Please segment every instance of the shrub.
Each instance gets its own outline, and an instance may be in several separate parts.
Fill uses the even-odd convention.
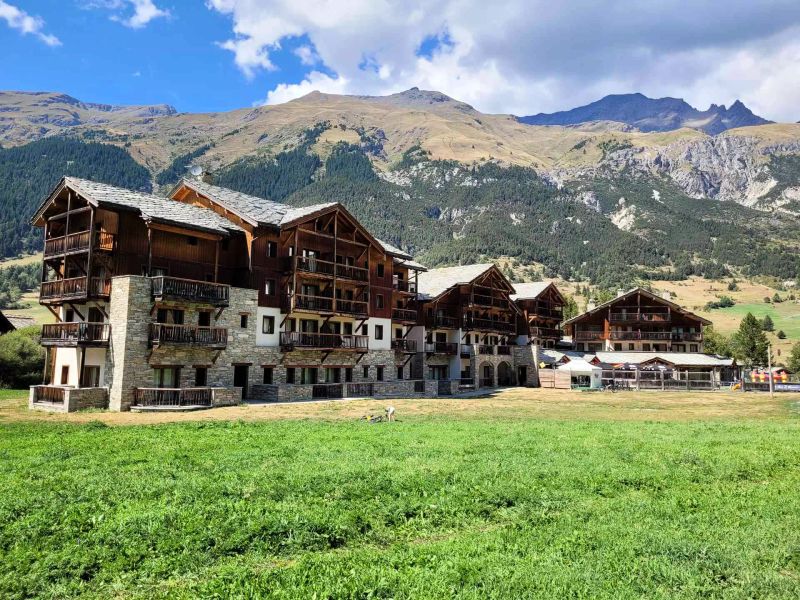
[[[0,336],[0,386],[15,388],[23,388],[41,382],[44,363],[44,350],[39,344],[39,328],[34,326],[25,328]]]
[[[784,339],[787,337],[784,331],[783,330],[779,330],[776,335],[778,339]]]

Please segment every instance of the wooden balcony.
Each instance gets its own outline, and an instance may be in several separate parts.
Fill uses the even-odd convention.
[[[369,337],[361,335],[347,335],[328,333],[282,332],[280,332],[280,346],[283,351],[291,351],[295,349],[310,349],[331,351],[335,350],[365,352],[369,350]]]
[[[217,307],[224,307],[229,306],[230,286],[211,282],[162,276],[151,277],[152,283],[152,297],[157,300],[169,300],[205,304]]]
[[[297,294],[293,296],[289,296],[285,307],[289,312],[296,311],[300,311],[321,314],[329,313],[347,315],[357,317],[367,317],[369,308],[368,302],[364,301],[337,298],[335,299],[330,296],[314,296],[301,294]]]
[[[336,278],[350,280],[360,282],[368,282],[369,278],[369,273],[368,269],[351,265],[324,260],[314,257],[295,256],[289,259],[287,268],[290,272],[293,269],[300,273],[305,273],[315,275],[325,279],[333,278],[335,273]]]
[[[560,339],[562,336],[562,331],[558,328],[532,327],[530,329],[530,337],[541,339]]]
[[[456,355],[458,352],[458,343],[440,342],[426,342],[424,346],[426,353],[431,354]]]
[[[481,344],[477,346],[478,354],[481,355],[495,355],[494,346],[486,344]]]
[[[415,340],[403,339],[392,339],[391,346],[393,350],[403,353],[412,354],[416,353],[417,349],[417,343]]]
[[[46,324],[42,326],[41,344],[45,346],[64,346],[93,345],[102,346],[108,344],[110,336],[110,324],[81,322],[65,322],[67,323]]]
[[[574,334],[574,341],[594,341],[606,339],[603,331],[576,331]]]
[[[64,279],[42,282],[40,290],[40,303],[47,304],[74,300],[84,300],[92,298],[110,298],[111,286],[111,279],[95,277],[81,277]]]
[[[616,311],[610,313],[609,320],[612,323],[623,323],[652,322],[663,323],[670,322],[671,318],[670,312],[666,311],[651,311],[631,310],[629,311]]]
[[[396,275],[393,279],[393,289],[394,289],[400,292],[411,294],[417,294],[417,287],[415,282],[402,279],[400,279]]]
[[[537,317],[562,320],[563,316],[563,309],[560,307],[537,305],[533,310],[529,312],[529,317]]]
[[[149,335],[148,339],[151,345],[155,346],[166,345],[181,345],[205,347],[212,349],[224,349],[227,345],[227,329],[218,327],[207,327],[188,325],[178,325],[159,323],[151,323],[149,327]]]
[[[406,323],[416,323],[418,315],[417,310],[413,309],[397,308],[392,309],[392,320],[394,321]]]
[[[479,318],[471,317],[466,314],[462,322],[462,328],[466,330],[481,330],[512,334],[516,333],[516,324],[493,319]]]
[[[698,332],[672,332],[672,342],[703,342],[703,334]]]
[[[426,318],[426,325],[428,328],[439,329],[458,329],[458,320],[455,316],[441,315],[434,315]]]
[[[200,387],[196,388],[135,388],[133,407],[139,407],[211,407],[213,403],[213,389],[209,387]]]
[[[614,341],[636,341],[640,340],[655,341],[672,341],[672,331],[610,331],[610,339]]]
[[[462,296],[462,304],[474,306],[486,307],[507,308],[509,307],[509,300],[505,297],[477,294],[470,295],[466,294]]]
[[[44,253],[45,258],[67,254],[71,254],[88,251],[90,247],[91,232],[87,230],[45,240]],[[116,236],[110,233],[97,231],[95,234],[93,250],[112,252],[116,246]]]

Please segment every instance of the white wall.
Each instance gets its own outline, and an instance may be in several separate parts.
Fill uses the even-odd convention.
[[[55,385],[62,385],[61,377],[62,367],[69,366],[69,375],[65,385],[73,386],[77,387],[78,383],[78,371],[79,361],[77,348],[54,348],[50,350],[56,354],[54,365],[54,370],[52,376],[52,380]]]
[[[258,307],[256,314],[256,346],[267,346],[274,347],[278,346],[280,342],[279,329],[282,322],[285,316],[281,313],[279,308],[263,307]],[[264,316],[271,316],[275,319],[273,334],[266,334],[262,333],[262,324]]]
[[[393,337],[394,328],[392,325],[391,319],[373,317],[368,319],[366,322],[369,330],[369,348],[372,350],[387,350],[391,348],[391,341]],[[383,339],[379,340],[375,338],[375,325],[379,325],[383,327]]]

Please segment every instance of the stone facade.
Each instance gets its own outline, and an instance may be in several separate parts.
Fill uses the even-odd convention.
[[[104,387],[92,388],[77,388],[63,387],[63,403],[42,402],[37,401],[36,390],[39,386],[31,386],[29,394],[29,409],[44,410],[55,412],[72,412],[80,410],[93,409],[108,409],[109,393],[109,389]]]

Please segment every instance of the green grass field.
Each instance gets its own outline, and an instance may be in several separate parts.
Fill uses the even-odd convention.
[[[443,412],[419,413],[399,402],[399,423],[370,425],[352,419],[190,422],[153,425],[109,426],[102,422],[68,423],[58,416],[0,423],[0,598],[90,598],[228,597],[323,598],[737,598],[800,597],[800,426],[795,398],[771,403],[769,417],[708,418],[677,421],[586,419],[578,407],[555,418],[521,418],[514,408],[595,398],[609,411],[641,410],[640,396],[533,392],[484,400],[484,408],[458,412],[459,400],[441,404]],[[26,418],[9,393],[0,399],[0,407]],[[650,395],[649,407],[681,400],[679,395]],[[720,403],[741,397],[705,394]],[[739,402],[768,402],[761,396],[746,396]]]

